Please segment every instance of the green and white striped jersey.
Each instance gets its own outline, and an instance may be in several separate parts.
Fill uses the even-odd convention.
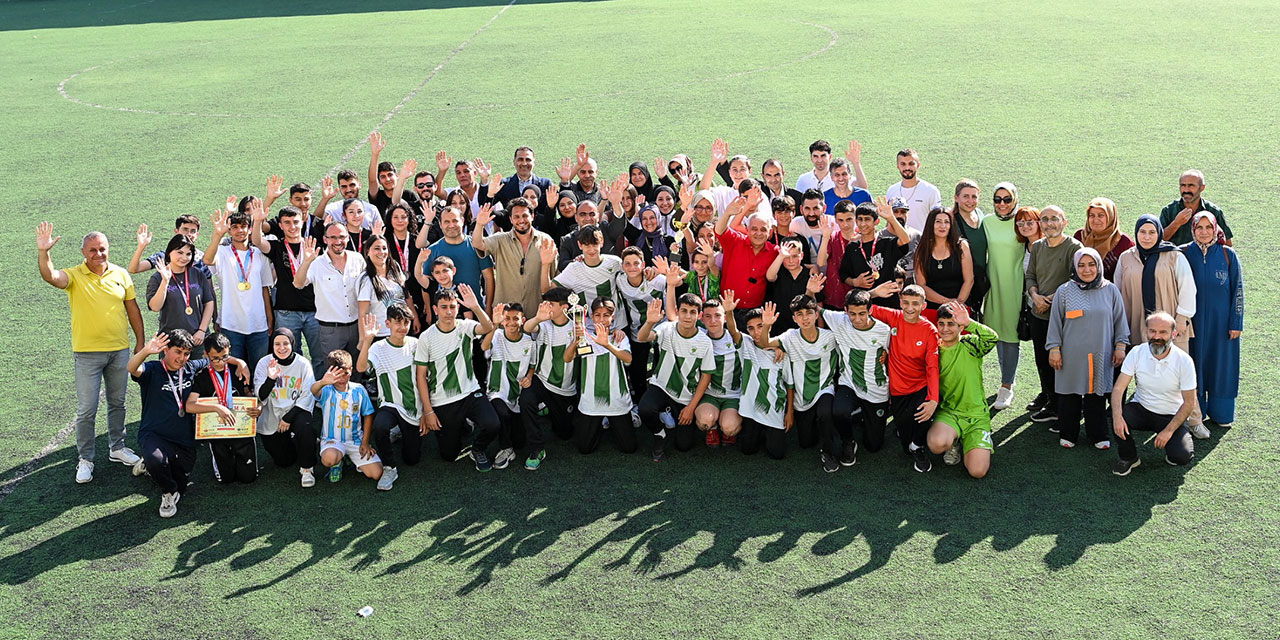
[[[415,364],[425,366],[430,400],[433,407],[443,406],[462,399],[480,388],[474,373],[472,357],[474,341],[479,338],[474,333],[479,324],[476,320],[460,319],[456,320],[454,328],[447,332],[439,330],[439,324],[434,324],[421,334],[415,354]]]
[[[887,359],[891,331],[888,325],[872,318],[873,325],[864,331],[854,327],[847,314],[841,311],[823,310],[823,317],[827,326],[835,335],[841,357],[841,369],[839,384],[853,390],[862,399],[875,403],[887,402],[889,398]]]
[[[375,378],[379,392],[379,406],[392,406],[404,420],[416,424],[419,418],[420,409],[415,382],[414,362],[418,339],[413,337],[405,336],[403,345],[398,347],[391,345],[388,340],[379,340],[370,347],[368,360],[373,370],[369,373]]]
[[[521,390],[519,382],[533,364],[535,352],[535,342],[531,336],[522,333],[519,339],[513,341],[506,337],[505,332],[499,328],[492,342],[491,348],[487,353],[490,358],[489,377],[487,387],[487,398],[502,400],[513,413],[520,413],[518,401]]]
[[[585,261],[572,261],[552,280],[553,284],[567,288],[579,294],[581,298],[578,303],[583,306],[586,314],[590,315],[591,305],[597,297],[608,297],[618,304],[618,298],[615,290],[616,276],[621,273],[621,259],[617,256],[602,253],[600,263],[593,267],[586,265]],[[616,313],[610,329],[621,329],[625,321],[623,313]]]
[[[726,399],[739,398],[741,389],[741,363],[738,351],[738,345],[733,342],[732,337],[726,328],[720,338],[711,338],[703,327],[699,330],[708,336],[712,340],[715,369],[706,393],[717,398]]]
[[[624,364],[612,353],[591,339],[592,354],[578,357],[579,388],[581,392],[578,399],[577,410],[581,414],[591,416],[620,416],[631,412],[632,402]],[[620,342],[612,342],[613,346],[622,351],[631,352],[630,342],[626,336],[622,336]]]
[[[642,280],[640,286],[633,286],[628,283],[626,274],[620,271],[616,276],[615,289],[620,297],[614,301],[620,306],[615,315],[626,317],[626,324],[625,329],[629,337],[634,337],[645,320],[648,304],[651,300],[664,298],[666,286],[666,276],[657,274],[654,279],[646,281]]]
[[[656,356],[650,383],[659,386],[670,398],[686,406],[692,399],[702,373],[715,373],[715,364],[712,341],[703,331],[696,331],[690,339],[680,335],[677,328],[678,322],[666,321],[653,328],[653,352]]]
[[[563,358],[565,350],[573,340],[573,321],[567,320],[560,326],[549,319],[540,323],[535,337],[536,349],[536,375],[547,389],[560,395],[571,396],[577,393],[575,377],[576,369],[576,360],[566,363]]]
[[[818,335],[816,341],[810,342],[803,337],[800,328],[793,328],[785,332],[780,338],[782,346],[787,353],[795,390],[794,407],[795,411],[803,411],[812,407],[820,396],[826,394],[834,394],[834,387],[838,370],[839,354],[834,334],[829,330],[818,328]]]
[[[787,389],[792,386],[791,369],[788,359],[784,357],[780,363],[775,358],[776,349],[761,350],[752,340],[744,336],[739,352],[742,364],[742,385],[739,412],[741,416],[751,419],[762,425],[778,429],[784,428],[783,420],[786,412]]]

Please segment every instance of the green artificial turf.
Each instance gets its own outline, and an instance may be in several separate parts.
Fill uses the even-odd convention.
[[[317,3],[263,2],[54,2],[0,3],[0,65],[5,218],[0,255],[4,412],[0,412],[0,637],[243,638],[503,637],[1276,638],[1280,573],[1274,344],[1275,200],[1280,7],[1271,2],[943,2],[740,3],[723,1]],[[1021,410],[1036,385],[1029,345],[1024,346],[1016,407],[997,416],[992,475],[977,482],[942,464],[921,476],[891,447],[831,476],[820,472],[814,451],[796,451],[782,462],[700,447],[657,464],[609,448],[585,457],[556,442],[536,474],[516,468],[484,475],[428,454],[386,494],[356,475],[303,491],[293,470],[267,469],[254,487],[216,487],[203,454],[191,490],[173,520],[160,520],[153,486],[106,461],[102,435],[95,481],[74,484],[73,390],[66,295],[41,283],[34,263],[34,226],[46,218],[64,238],[52,253],[57,267],[74,266],[79,238],[95,228],[110,235],[114,262],[126,264],[141,221],[163,236],[179,213],[207,215],[230,195],[261,194],[268,174],[316,184],[343,161],[364,178],[369,157],[361,141],[379,125],[388,143],[384,159],[482,156],[507,175],[514,146],[533,145],[541,176],[585,141],[610,179],[633,161],[688,152],[703,170],[714,137],[756,160],[781,158],[791,183],[807,169],[807,144],[824,137],[838,149],[857,137],[874,191],[895,182],[894,153],[909,145],[922,154],[922,175],[945,192],[963,176],[989,187],[1002,179],[1018,184],[1024,205],[1061,204],[1075,229],[1091,196],[1114,198],[1124,226],[1172,201],[1181,169],[1199,167],[1233,228],[1248,284],[1243,372],[1236,426],[1197,443],[1196,463],[1176,469],[1143,444],[1143,466],[1124,479],[1107,472],[1116,454],[1080,447],[1066,452]],[[136,428],[138,393],[130,388],[129,423]],[[992,392],[998,372],[993,354],[986,370]]]

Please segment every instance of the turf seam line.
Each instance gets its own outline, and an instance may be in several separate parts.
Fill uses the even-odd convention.
[[[15,490],[18,484],[32,473],[44,458],[50,455],[62,445],[75,429],[76,416],[74,414],[69,423],[56,433],[46,445],[36,453],[34,457],[19,468],[13,477],[0,485],[0,505]],[[100,390],[99,399],[100,404],[106,400],[105,390]]]
[[[436,65],[426,77],[403,98],[396,106],[392,108],[372,130],[368,132],[362,140],[343,156],[339,163],[329,171],[328,175],[332,176],[357,154],[366,144],[370,135],[379,131],[402,110],[405,105],[415,98],[424,87],[453,59],[474,39],[483,32],[509,9],[518,0],[511,0],[471,35],[451,51],[441,62]]]

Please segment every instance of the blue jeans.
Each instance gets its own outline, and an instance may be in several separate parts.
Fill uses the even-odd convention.
[[[223,329],[223,333],[227,336],[230,342],[230,356],[243,359],[251,370],[255,368],[258,361],[268,354],[268,341],[269,333],[265,331],[249,334],[239,333]]]
[[[276,310],[276,328],[288,328],[294,335],[294,351],[300,354],[302,353],[301,339],[305,338],[313,370],[321,370],[325,360],[325,355],[317,346],[319,327],[314,311]],[[249,364],[256,367],[256,362]],[[269,350],[272,345],[268,345]]]
[[[77,401],[77,411],[75,422],[78,455],[82,459],[93,462],[95,454],[95,420],[99,405],[99,396],[104,380],[106,385],[105,396],[108,406],[108,425],[110,449],[114,451],[125,447],[125,401],[129,376],[127,366],[131,351],[127,348],[118,351],[98,352],[74,352],[74,370]]]

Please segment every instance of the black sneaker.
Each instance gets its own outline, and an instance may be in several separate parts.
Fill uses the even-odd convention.
[[[840,466],[851,466],[856,463],[857,445],[855,441],[845,442],[839,461]]]
[[[1130,461],[1119,459],[1113,466],[1112,471],[1114,475],[1121,476],[1125,476],[1129,474],[1132,469],[1140,466],[1142,460],[1138,459]]]
[[[923,473],[931,471],[932,465],[927,450],[923,447],[911,451],[911,456],[913,460],[913,467],[915,471]]]
[[[1044,407],[1044,406],[1047,401],[1047,395],[1041,392],[1026,405],[1026,410],[1031,411],[1036,411]]]
[[[654,462],[661,462],[664,457],[664,444],[665,438],[655,436],[652,451],[652,458]]]
[[[1030,419],[1034,422],[1044,423],[1045,422],[1050,422],[1055,423],[1050,426],[1050,432],[1057,432],[1058,430],[1056,422],[1058,418],[1057,413],[1047,407],[1043,407],[1031,415]]]
[[[475,449],[470,452],[470,456],[474,462],[476,470],[482,472],[489,472],[492,468],[492,463],[485,452],[478,449]]]
[[[840,463],[835,456],[827,452],[823,451],[820,456],[820,462],[825,472],[830,473],[840,470]]]

